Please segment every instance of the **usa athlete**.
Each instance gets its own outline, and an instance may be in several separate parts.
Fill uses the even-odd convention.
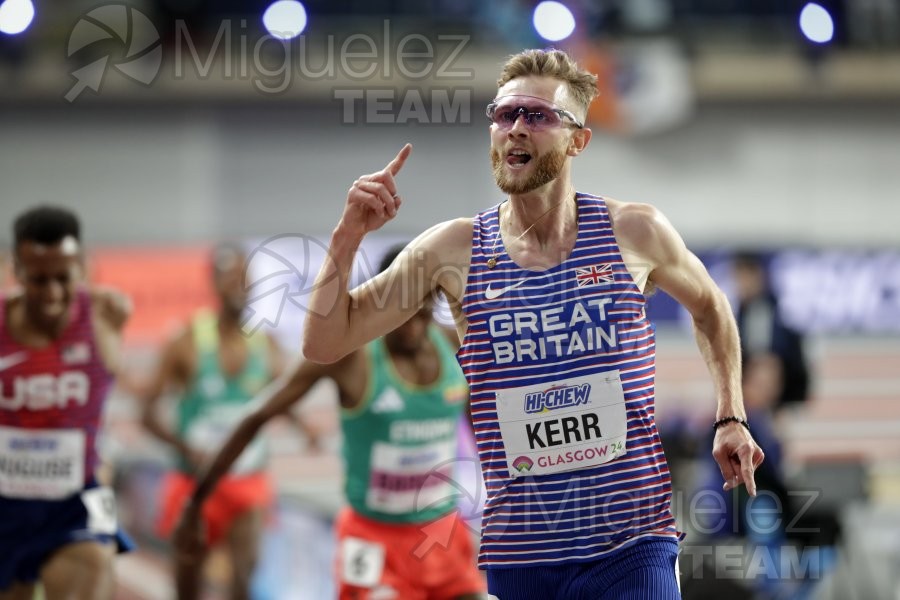
[[[128,548],[129,542],[118,529],[113,492],[98,481],[97,471],[100,461],[96,445],[102,410],[115,373],[121,331],[130,313],[129,301],[115,290],[90,288],[84,284],[84,261],[78,217],[64,208],[38,207],[24,213],[14,222],[14,272],[22,290],[0,297],[0,558],[0,600],[31,600],[36,582],[41,581],[46,599],[100,600],[113,597],[113,555]]]

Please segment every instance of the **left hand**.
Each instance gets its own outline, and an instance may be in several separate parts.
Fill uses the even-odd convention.
[[[717,430],[715,435],[712,454],[718,465],[725,481],[723,488],[726,492],[743,483],[751,496],[756,496],[756,486],[754,478],[754,472],[764,460],[764,454],[762,450],[755,442],[747,429],[738,423],[726,423]]]

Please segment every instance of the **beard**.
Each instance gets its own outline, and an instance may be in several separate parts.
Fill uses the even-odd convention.
[[[545,185],[558,177],[565,163],[566,154],[562,151],[554,148],[543,155],[530,160],[536,163],[533,173],[524,180],[515,180],[507,174],[504,169],[506,157],[501,155],[498,151],[492,148],[490,154],[493,172],[497,186],[506,194],[521,194],[530,192]]]

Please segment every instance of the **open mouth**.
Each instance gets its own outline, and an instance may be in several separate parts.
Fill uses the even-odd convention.
[[[506,161],[509,166],[516,167],[521,167],[528,163],[532,158],[530,154],[522,150],[512,150],[507,155]]]

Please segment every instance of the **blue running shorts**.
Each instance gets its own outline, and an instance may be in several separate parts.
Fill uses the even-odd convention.
[[[90,485],[81,492],[60,500],[22,499],[0,496],[0,584],[0,591],[10,587],[14,582],[31,583],[38,580],[42,565],[55,550],[67,544],[93,540],[104,543],[115,542],[120,553],[134,549],[134,544],[117,525],[114,496],[109,488]]]
[[[559,566],[541,566],[508,569],[494,568],[487,570],[488,591],[493,600],[681,600],[676,570],[677,566],[678,542],[674,539],[644,538],[622,547],[594,562],[571,563]]]

